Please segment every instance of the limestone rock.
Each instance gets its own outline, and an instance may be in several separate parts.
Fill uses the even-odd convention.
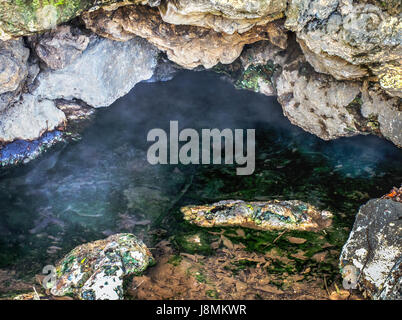
[[[185,220],[202,227],[231,226],[241,226],[255,229],[268,230],[285,229],[294,230],[317,231],[329,227],[332,222],[332,214],[327,211],[321,211],[307,203],[298,200],[280,201],[276,200],[263,202],[245,202],[241,200],[224,200],[210,205],[188,206],[181,208]]]
[[[0,94],[13,91],[17,89],[22,81],[27,77],[28,73],[28,69],[27,62],[29,55],[29,49],[25,47],[22,39],[18,39],[20,40],[0,41]]]
[[[31,43],[38,57],[49,67],[53,69],[62,69],[78,58],[87,47],[91,38],[79,29],[68,25],[62,25],[53,30],[31,38]]]
[[[30,140],[40,137],[44,132],[52,130],[61,125],[63,125],[66,120],[64,113],[57,108],[56,107],[53,101],[45,100],[40,100],[30,94],[23,94],[19,101],[0,113],[0,142],[11,142],[17,139]]]
[[[352,64],[343,59],[336,56],[331,56],[324,52],[318,54],[310,50],[304,43],[300,38],[298,41],[306,59],[313,67],[317,72],[332,75],[335,79],[340,80],[351,80],[361,78],[368,75],[367,69],[361,66]]]
[[[225,68],[221,67],[213,69],[219,72],[223,70],[237,88],[248,89],[268,95],[277,95],[285,114],[291,122],[307,131],[327,140],[339,137],[371,133],[388,139],[396,145],[401,146],[402,135],[401,124],[401,118],[402,106],[399,98],[391,97],[385,93],[379,84],[368,80],[360,81],[337,80],[331,76],[316,72],[307,61],[299,45],[301,41],[296,42],[294,38],[290,36],[286,50],[282,50],[267,41],[262,41],[248,46],[241,55],[238,61]]]
[[[66,22],[88,10],[98,9],[101,6],[117,6],[131,4],[147,4],[148,0],[74,0],[52,1],[44,1],[26,0],[22,1],[8,0],[2,0],[0,3],[0,40],[7,40],[20,36],[29,35],[54,28],[59,24]],[[150,3],[155,3],[155,1],[151,0]]]
[[[264,65],[271,61],[276,64],[283,64],[283,59],[281,59],[280,53],[282,49],[278,47],[267,41],[261,41],[254,44],[243,51],[240,57],[240,60],[244,69],[246,69],[252,65]]]
[[[283,0],[266,0],[262,1],[250,0],[231,1],[225,0],[209,1],[211,0],[180,0],[178,1],[166,1],[159,7],[161,15],[164,21],[171,24],[182,25],[190,25],[211,28],[217,32],[224,32],[229,34],[246,32],[256,25],[264,25],[283,16],[283,11],[285,10],[287,1]]]
[[[209,0],[179,0],[177,1],[170,1],[172,6],[175,6],[180,13],[185,14],[210,13],[221,15],[234,19],[255,18],[263,17],[272,14],[283,12],[286,7],[286,1],[282,0],[215,0],[213,1]]]
[[[327,21],[320,26],[313,21],[308,24],[300,31],[298,31],[297,36],[302,39],[311,50],[318,48],[330,55],[337,56],[353,64],[364,64],[396,60],[401,56],[400,34],[401,18],[390,16],[377,7],[370,5],[360,5],[358,4],[351,7],[351,11],[347,13],[342,14],[342,9],[346,7],[342,4],[338,12],[332,12]],[[327,14],[323,14],[323,19],[327,18]],[[331,0],[327,0],[336,3],[339,1]],[[298,24],[296,30],[300,28]],[[310,10],[308,14],[312,14]],[[312,27],[316,25],[316,29]]]
[[[20,95],[20,90],[16,90],[14,91],[8,92],[1,94],[0,95],[0,113],[8,108],[9,106],[17,101]]]
[[[391,62],[389,63],[385,63],[375,67],[371,67],[373,73],[377,75],[379,79],[379,83],[381,86],[389,95],[397,97],[402,98],[402,58],[398,61]]]
[[[210,68],[220,62],[226,64],[232,63],[240,54],[245,44],[252,43],[260,40],[272,38],[279,42],[278,35],[278,28],[276,24],[270,24],[267,26],[256,27],[242,34],[235,33],[231,35],[230,34],[218,33],[212,30],[204,28],[192,26],[185,26],[168,24],[163,21],[157,9],[139,6],[125,6],[113,12],[99,11],[86,13],[83,18],[88,28],[104,37],[125,41],[137,35],[146,39],[161,50],[166,52],[169,59],[186,68],[191,69],[201,65],[207,68]],[[285,38],[286,40],[286,34],[282,33]]]
[[[339,137],[357,135],[359,131],[355,124],[354,116],[349,112],[348,107],[360,93],[360,84],[356,82],[337,81],[329,76],[317,73],[312,68],[301,56],[300,58],[290,64],[285,66],[281,74],[276,81],[276,86],[279,102],[281,103],[284,113],[293,124],[297,125],[307,131],[316,135],[325,140],[329,140]]]
[[[55,100],[57,108],[61,110],[65,114],[66,118],[69,122],[83,120],[87,120],[92,117],[92,116],[95,112],[95,109],[81,102],[77,101]]]
[[[351,266],[355,268],[357,272],[357,276],[358,286],[374,299],[402,299],[402,275],[401,271],[402,253],[402,245],[401,241],[402,231],[402,203],[386,199],[372,199],[360,208],[358,213],[352,230],[348,240],[344,246],[340,258],[341,267]]]
[[[108,106],[120,97],[126,94],[133,88],[136,83],[150,78],[157,63],[157,59],[158,51],[151,45],[144,40],[139,38],[135,38],[126,42],[118,42],[96,37],[91,42],[83,53],[64,69],[56,70],[48,70],[40,73],[36,80],[38,85],[33,93],[44,99],[64,99],[69,100],[78,99],[93,107],[103,107]]]
[[[84,244],[77,247],[64,257],[56,266],[57,279],[51,290],[52,294],[57,296],[72,295],[77,298],[85,300],[118,300],[123,299],[123,278],[128,275],[138,274],[145,270],[153,261],[152,255],[143,242],[131,234],[121,233],[123,234],[115,234],[105,239]]]
[[[312,63],[318,73],[324,70],[338,79],[340,75],[333,64],[343,65],[347,69],[351,68],[350,64],[356,66],[357,77],[362,75],[357,69],[359,66],[361,70],[376,68],[380,65],[392,63],[399,69],[402,53],[401,37],[402,19],[401,14],[385,12],[380,2],[372,1],[334,0],[292,0],[286,12],[287,19],[285,25],[289,29],[296,32],[297,37],[305,43],[305,51],[314,53],[316,61]],[[395,69],[382,75],[384,87],[390,93],[401,91],[401,81]],[[322,62],[318,66],[317,55]],[[310,54],[309,60],[313,61],[314,57]],[[345,60],[343,64],[339,59]],[[385,72],[388,68],[382,68]],[[352,77],[353,71],[348,78]]]
[[[392,98],[383,93],[378,85],[369,87],[366,82],[362,87],[362,101],[360,113],[364,118],[373,120],[373,124],[378,126],[380,131],[383,136],[391,141],[397,146],[402,147],[402,105],[399,98]]]

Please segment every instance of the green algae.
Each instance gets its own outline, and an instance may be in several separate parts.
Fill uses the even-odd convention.
[[[169,258],[168,263],[173,264],[171,265],[176,266],[180,265],[181,261],[183,260],[182,256],[176,254],[174,255],[173,255]]]
[[[14,0],[6,0],[1,3],[0,8],[0,38],[6,39],[10,37],[17,37],[43,31],[51,28],[61,23],[66,22],[76,17],[89,9],[118,2],[122,0]]]
[[[219,64],[212,68],[214,72],[222,74],[229,77],[237,89],[245,89],[250,90],[256,92],[260,92],[261,83],[265,83],[269,86],[273,87],[272,77],[281,67],[275,64],[270,60],[265,64],[250,64],[245,70],[238,58],[235,62],[230,65]]]
[[[194,253],[205,255],[209,255],[213,252],[210,246],[213,238],[209,233],[202,231],[193,233],[193,232],[180,233],[174,236],[173,237],[173,244],[181,251],[192,254],[196,254]]]
[[[219,294],[215,289],[211,289],[206,291],[206,296],[207,296],[213,299],[219,299]]]
[[[270,60],[267,64],[263,65],[250,65],[241,75],[235,82],[235,87],[241,89],[246,89],[251,90],[255,92],[260,92],[260,85],[261,81],[272,85],[272,76],[278,67]]]
[[[362,99],[362,95],[363,94],[359,93],[352,102],[347,105],[346,108],[350,114],[352,114],[357,121],[355,121],[355,125],[358,129],[360,131],[364,132],[373,133],[381,136],[380,126],[377,115],[370,115],[366,119],[361,113],[361,107],[363,103]],[[350,128],[351,131],[354,131],[354,129]]]

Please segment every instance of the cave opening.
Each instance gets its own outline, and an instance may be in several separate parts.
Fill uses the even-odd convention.
[[[16,271],[20,278],[40,273],[44,266],[53,264],[75,246],[119,232],[133,233],[151,247],[158,241],[170,239],[178,252],[211,253],[201,245],[205,242],[213,242],[215,235],[197,229],[183,222],[179,208],[191,204],[204,204],[226,199],[257,200],[301,200],[335,213],[334,229],[321,239],[313,235],[309,257],[320,251],[323,242],[330,242],[333,256],[327,266],[328,279],[335,279],[337,273],[337,255],[348,234],[359,206],[371,198],[378,197],[402,180],[402,151],[389,142],[373,136],[360,136],[324,141],[291,124],[282,114],[282,110],[275,98],[245,90],[238,90],[221,75],[206,71],[181,71],[171,80],[163,82],[142,82],[108,108],[98,109],[91,123],[83,130],[80,140],[59,144],[28,164],[0,170],[0,269]],[[192,128],[198,131],[207,128],[256,129],[256,171],[250,176],[237,176],[235,165],[186,165],[180,164],[150,165],[146,157],[148,132],[154,128],[169,130],[169,121],[178,121],[181,128]],[[260,234],[249,231],[246,246],[262,252],[267,248],[260,244],[275,240],[279,233]],[[291,272],[298,273],[308,265],[316,266],[314,262],[297,259],[291,265]],[[296,251],[289,242],[280,241],[276,244],[281,250]],[[186,241],[195,235],[201,248],[187,245]]]

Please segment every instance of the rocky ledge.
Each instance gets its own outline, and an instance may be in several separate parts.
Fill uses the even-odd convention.
[[[105,0],[100,1],[80,0],[50,1],[42,2],[5,0],[0,5],[0,142],[2,146],[17,140],[32,141],[53,130],[63,131],[80,114],[83,119],[88,109],[107,106],[126,93],[138,82],[151,78],[155,80],[169,78],[169,73],[179,68],[192,69],[209,69],[224,73],[239,87],[278,97],[285,115],[296,125],[326,140],[362,134],[374,134],[388,139],[398,146],[402,147],[401,10],[399,1],[387,2],[372,0],[275,0],[255,1],[137,0],[127,1]],[[1,164],[13,162],[6,159]]]

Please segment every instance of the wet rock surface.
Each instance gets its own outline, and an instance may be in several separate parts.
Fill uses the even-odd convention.
[[[356,220],[348,240],[344,246],[340,258],[341,267],[344,268],[349,265],[354,266],[356,270],[356,275],[355,279],[360,289],[364,291],[368,296],[374,299],[394,299],[398,300],[402,299],[401,282],[402,284],[401,270],[402,248],[401,238],[402,232],[402,203],[388,199],[373,199],[361,207],[356,217]]]
[[[139,240],[132,234],[116,234],[104,239],[84,244],[74,249],[62,259],[56,267],[57,279],[51,290],[52,294],[59,296],[70,295],[85,300],[118,300],[123,298],[123,277],[130,275],[138,275],[148,267],[148,265],[153,263],[153,256],[143,242]]]
[[[284,229],[293,230],[300,230],[317,231],[321,229],[329,227],[331,223],[332,214],[327,211],[321,211],[306,203],[297,200],[285,201],[257,202],[246,202],[239,200],[224,200],[213,204],[202,206],[189,206],[181,208],[185,220],[202,227],[231,226],[238,226],[266,230]]]
[[[39,138],[32,141],[20,140],[16,140],[3,146],[0,151],[0,167],[7,167],[15,165],[22,163],[27,163],[32,160],[38,157],[47,150],[51,147],[55,145],[59,142],[66,141],[61,131],[56,130],[54,131],[45,133]]]

